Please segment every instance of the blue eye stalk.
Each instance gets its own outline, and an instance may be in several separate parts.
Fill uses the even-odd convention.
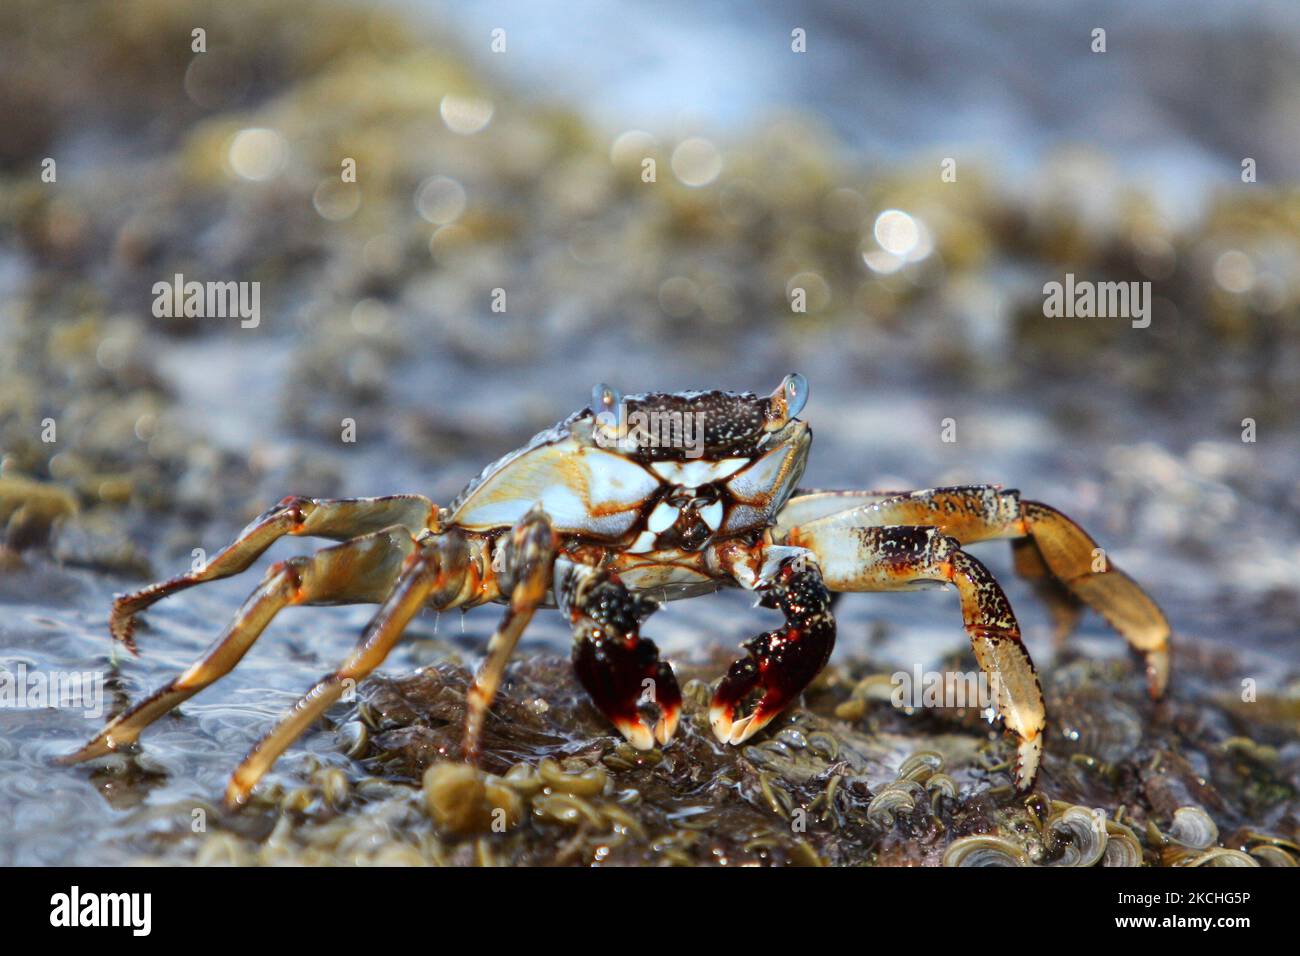
[[[599,382],[593,389],[591,406],[593,411],[598,415],[605,412],[616,416],[618,407],[622,401],[622,397],[619,391],[613,387]]]
[[[769,397],[766,430],[774,431],[783,427],[800,413],[804,407],[809,396],[809,385],[807,379],[801,374],[792,372],[783,379],[780,385]]]

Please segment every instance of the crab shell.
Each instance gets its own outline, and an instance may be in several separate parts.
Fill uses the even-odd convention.
[[[758,534],[771,526],[803,473],[811,441],[811,428],[795,417],[807,400],[808,386],[802,376],[791,373],[769,397],[716,391],[622,396],[605,385],[595,387],[592,404],[486,468],[449,506],[451,522],[469,533],[495,534],[511,527],[537,504],[545,510],[555,531],[573,548],[589,544],[638,557],[633,563],[643,567],[679,562],[682,555],[701,552],[712,541]],[[646,580],[644,586],[662,586],[666,580]]]

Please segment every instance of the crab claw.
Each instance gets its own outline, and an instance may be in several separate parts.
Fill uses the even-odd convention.
[[[752,655],[733,663],[715,693],[710,706],[710,723],[715,736],[721,743],[736,745],[744,742],[764,728],[802,688],[784,686],[779,674],[771,672],[771,666],[762,663],[762,649],[774,635],[765,634],[747,644]],[[746,700],[760,687],[765,691],[746,716],[737,717],[738,712]]]
[[[719,702],[716,698],[710,708],[710,723],[715,736],[721,743],[735,745],[742,743],[765,727],[778,711],[761,713],[756,711],[738,720],[734,719],[735,705],[727,702]]]
[[[645,750],[668,743],[676,731],[681,711],[681,693],[675,676],[669,664],[659,660],[657,648],[653,641],[636,636],[622,637],[612,636],[584,637],[574,645],[574,665],[577,676],[597,707],[635,748]]]
[[[833,648],[836,630],[830,607],[830,597],[815,566],[790,561],[778,571],[772,584],[761,593],[760,604],[784,611],[787,624],[744,643],[749,655],[734,662],[714,693],[710,709],[710,722],[715,735],[721,743],[740,744],[764,728],[809,684],[825,664]],[[764,692],[748,713],[737,718],[738,712],[759,688]]]

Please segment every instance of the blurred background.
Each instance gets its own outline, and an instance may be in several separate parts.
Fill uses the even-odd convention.
[[[809,377],[815,442],[808,487],[914,487],[995,481],[1057,506],[1084,525],[1165,607],[1191,660],[1206,647],[1229,705],[1243,674],[1283,701],[1276,771],[1285,800],[1267,812],[1295,829],[1300,536],[1300,22],[1291,3],[1145,2],[836,3],[716,2],[188,2],[125,0],[58,5],[9,0],[0,12],[0,517],[5,527],[0,664],[76,670],[105,665],[110,594],[186,568],[196,547],[212,553],[280,496],[423,493],[445,504],[483,465],[584,404],[598,380],[628,392],[696,387],[769,392],[792,369]],[[370,612],[354,608],[286,615],[235,674],[185,708],[198,719],[161,730],[143,766],[97,778],[44,765],[95,729],[78,715],[0,711],[0,862],[104,862],[143,852],[150,810],[216,792],[244,749],[319,670],[342,655]],[[194,590],[161,605],[113,689],[133,698],[194,658],[254,584],[252,575]],[[932,661],[964,643],[950,594],[849,597],[841,626],[841,654],[884,632],[895,642],[872,651],[888,666]],[[670,607],[654,618],[659,644],[685,660],[757,632],[731,595]],[[1043,286],[1065,278],[1151,283],[1151,323],[1043,316]],[[185,280],[260,282],[260,321],[154,316],[154,283]],[[426,627],[388,665],[396,671],[447,653],[472,662],[496,617],[490,610],[465,617],[463,636]],[[1040,667],[1055,661],[1047,615],[1017,582],[1007,586]],[[1123,660],[1123,644],[1091,618],[1072,649]],[[544,614],[523,649],[566,653],[565,629]],[[343,760],[329,738],[303,744],[318,759]],[[996,547],[979,555],[1010,579],[1009,555]],[[298,541],[273,548],[271,559],[303,551]]]

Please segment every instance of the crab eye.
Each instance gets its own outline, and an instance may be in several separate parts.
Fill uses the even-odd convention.
[[[783,381],[783,390],[786,397],[786,412],[788,418],[795,418],[803,409],[809,396],[809,385],[806,378],[798,373],[789,373]]]
[[[598,416],[604,414],[615,415],[622,400],[621,394],[615,388],[599,382],[592,390],[592,409]]]
[[[783,380],[781,384],[770,396],[768,402],[768,419],[767,430],[772,431],[780,428],[797,416],[806,403],[809,393],[809,386],[806,378],[798,373],[790,373]]]

